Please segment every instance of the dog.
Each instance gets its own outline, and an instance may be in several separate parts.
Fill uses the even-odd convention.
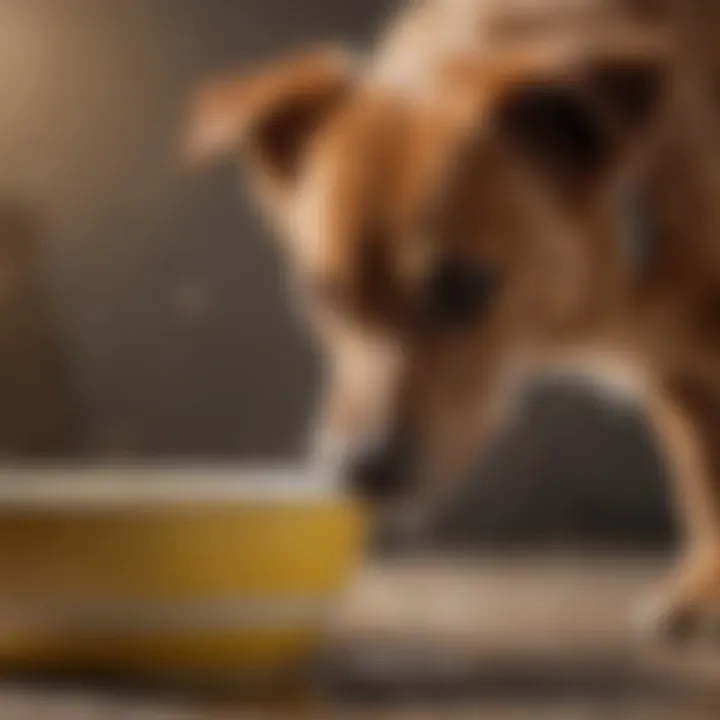
[[[665,630],[697,629],[720,600],[720,348],[720,268],[718,264],[717,153],[709,121],[709,101],[687,68],[668,28],[598,0],[426,0],[409,4],[393,18],[375,50],[365,59],[334,46],[308,48],[258,69],[207,82],[193,101],[184,146],[189,157],[202,161],[238,151],[249,174],[250,187],[275,227],[290,270],[290,289],[324,352],[327,381],[319,412],[315,451],[351,489],[381,507],[399,507],[406,498],[431,506],[456,487],[484,447],[513,416],[525,382],[539,372],[577,372],[645,408],[669,471],[684,538],[677,564],[651,611],[653,625]]]

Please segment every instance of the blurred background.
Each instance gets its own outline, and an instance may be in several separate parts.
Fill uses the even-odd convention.
[[[283,291],[282,270],[265,226],[237,185],[235,168],[229,165],[201,173],[190,172],[177,161],[177,136],[189,92],[205,78],[315,40],[337,38],[357,46],[369,43],[393,5],[390,0],[247,0],[235,2],[187,0],[0,0],[0,449],[8,458],[177,459],[291,462],[303,454],[306,423],[320,378],[312,349],[291,316]],[[477,473],[477,481],[438,524],[438,541],[563,541],[666,543],[673,534],[664,489],[643,419],[630,409],[611,408],[581,389],[544,387],[535,392],[526,417]]]

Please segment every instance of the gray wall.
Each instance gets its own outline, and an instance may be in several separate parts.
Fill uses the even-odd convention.
[[[59,328],[69,350],[79,402],[83,412],[88,455],[293,456],[302,445],[302,430],[318,378],[311,350],[289,316],[282,293],[278,262],[259,220],[238,191],[233,172],[226,167],[201,175],[186,174],[177,164],[174,143],[187,92],[204,76],[314,40],[338,37],[359,44],[371,36],[389,5],[388,0],[0,0],[0,192],[30,202],[43,225],[42,242]],[[560,538],[591,530],[598,535],[663,537],[668,528],[661,486],[638,419],[617,419],[584,398],[539,399],[532,411],[541,421],[492,459],[483,483],[473,489],[473,513],[451,514],[452,534]]]
[[[281,0],[0,0],[0,192],[21,196],[34,207],[46,229],[43,237],[58,308],[71,349],[87,416],[90,448],[96,452],[231,453],[266,455],[292,451],[300,442],[299,430],[315,380],[310,354],[285,311],[273,250],[252,211],[244,202],[229,168],[195,177],[178,166],[175,145],[184,102],[197,80],[244,63],[261,60],[305,42],[337,36],[356,43],[371,33],[380,14],[372,1]]]

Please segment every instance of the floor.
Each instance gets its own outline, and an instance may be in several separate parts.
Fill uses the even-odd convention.
[[[233,718],[307,718],[399,720],[486,718],[490,720],[603,720],[610,718],[630,720],[707,720],[720,718],[720,642],[708,638],[673,650],[637,633],[635,606],[660,582],[668,563],[662,559],[510,555],[446,559],[423,558],[370,565],[343,599],[328,648],[326,678],[334,699],[321,703],[314,697],[295,698],[289,704],[247,708],[234,699],[210,702],[86,687],[79,690],[59,684],[51,688],[9,683],[0,688],[0,720],[114,719],[223,720]]]

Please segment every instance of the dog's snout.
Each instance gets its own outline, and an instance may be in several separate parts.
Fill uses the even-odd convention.
[[[406,444],[394,441],[389,441],[356,453],[349,458],[346,464],[346,473],[349,490],[354,494],[372,501],[378,501],[395,497],[407,490],[410,483],[410,455]]]

